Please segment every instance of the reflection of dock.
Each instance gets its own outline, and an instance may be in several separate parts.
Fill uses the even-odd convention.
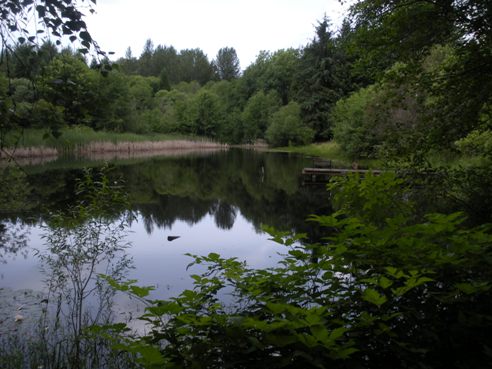
[[[358,174],[362,176],[368,173],[372,173],[374,175],[379,175],[383,172],[380,170],[352,169],[330,168],[305,168],[302,170],[303,182],[305,184],[312,184],[325,183],[329,181],[332,176],[341,176],[349,174]]]

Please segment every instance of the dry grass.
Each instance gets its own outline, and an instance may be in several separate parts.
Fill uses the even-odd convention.
[[[222,147],[212,148],[191,148],[169,149],[157,151],[131,151],[95,152],[89,152],[85,153],[81,156],[92,161],[105,161],[120,160],[143,159],[153,157],[177,157],[187,155],[203,156],[211,154],[215,152],[227,149]]]
[[[23,158],[51,157],[58,157],[58,152],[55,148],[45,147],[40,146],[38,147],[27,147],[7,148],[0,150],[0,159]]]
[[[131,158],[166,154],[177,155],[192,151],[211,150],[221,150],[226,149],[230,146],[210,141],[202,140],[169,140],[165,141],[125,141],[116,143],[95,141],[87,144],[77,145],[73,150],[68,151],[76,156],[91,157],[100,157],[104,156],[111,157],[126,157]],[[19,159],[48,158],[55,158],[63,153],[55,148],[38,146],[40,147],[20,147],[0,150],[0,160]]]
[[[227,148],[227,145],[225,145],[209,141],[169,140],[171,141],[161,141],[123,142],[111,143],[113,142],[92,142],[86,145],[82,145],[76,149],[76,154],[84,155],[92,153],[122,153],[127,152],[131,153],[142,152],[155,152],[157,153],[170,150],[174,151],[178,150]]]
[[[239,148],[243,148],[257,150],[263,151],[261,150],[267,150],[270,148],[266,141],[264,140],[258,140],[253,143],[249,144],[243,144],[233,145],[233,147]]]

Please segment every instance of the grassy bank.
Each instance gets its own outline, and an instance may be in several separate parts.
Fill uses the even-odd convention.
[[[29,129],[10,132],[6,137],[4,146],[9,147],[17,146],[18,147],[52,147],[58,149],[68,149],[94,142],[109,142],[113,143],[122,142],[163,141],[186,139],[191,139],[196,140],[201,138],[180,135],[160,134],[145,134],[123,133],[100,131],[95,131],[88,127],[82,126],[65,127],[60,131],[61,135],[56,139],[49,131],[42,129]]]
[[[72,153],[86,155],[93,153],[140,152],[201,148],[206,149],[223,146],[201,137],[164,134],[142,134],[95,131],[90,128],[81,126],[62,128],[60,137],[55,137],[48,131],[41,129],[33,129],[11,132],[6,136],[3,145],[4,151],[2,156],[27,157],[56,156],[56,155]]]
[[[271,151],[282,152],[296,153],[309,156],[318,157],[329,160],[332,160],[335,166],[350,167],[354,161],[344,154],[339,145],[333,141],[328,141],[330,142],[315,143],[303,146],[297,146],[281,147],[273,149]],[[358,165],[362,167],[375,168],[381,167],[382,163],[378,160],[366,160],[357,160]]]

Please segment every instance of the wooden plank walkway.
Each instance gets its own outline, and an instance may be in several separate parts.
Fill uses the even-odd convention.
[[[342,175],[346,175],[352,173],[358,173],[363,175],[370,172],[375,175],[379,175],[383,172],[380,170],[376,170],[354,169],[349,169],[329,168],[305,168],[301,171],[303,175],[327,175],[331,176]]]

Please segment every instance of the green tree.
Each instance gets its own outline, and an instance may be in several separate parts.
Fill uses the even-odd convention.
[[[372,107],[374,102],[377,97],[377,90],[376,86],[369,86],[354,93],[347,98],[338,101],[332,112],[332,119],[334,123],[334,138],[341,147],[344,152],[348,154],[351,158],[363,158],[372,157],[376,154],[378,141],[376,136],[377,115]]]
[[[40,84],[40,94],[46,100],[56,105],[63,107],[64,111],[64,119],[67,124],[82,124],[91,125],[92,119],[91,109],[97,103],[96,98],[97,72],[90,70],[87,66],[84,61],[79,58],[68,55],[60,55],[54,59],[45,69]]]
[[[178,54],[175,48],[171,46],[170,47],[158,45],[155,49],[153,56],[153,69],[157,76],[161,76],[164,70],[165,71],[168,82],[171,85],[175,84],[180,82],[179,69],[179,60]]]
[[[274,146],[279,146],[302,145],[312,142],[314,132],[308,127],[304,126],[301,117],[300,105],[296,102],[292,102],[287,105],[282,107],[272,115],[269,126],[266,132],[265,136],[268,142]]]
[[[130,47],[128,47],[125,53],[125,57],[118,60],[117,63],[120,67],[123,72],[127,74],[135,74],[137,73],[138,65],[137,58],[134,57],[132,51]]]
[[[131,77],[129,78],[121,72],[114,70],[107,77],[100,74],[97,75],[97,79],[96,100],[91,109],[93,118],[92,128],[97,129],[102,129],[112,131],[123,132],[127,130],[131,127],[131,122],[134,118],[133,113],[134,104],[132,92],[135,92],[130,88],[131,81]]]
[[[197,48],[198,49],[188,49],[182,50],[179,54],[178,62],[179,80],[187,82],[196,81],[203,86],[209,81],[213,79],[213,68],[207,57],[203,52],[203,51]]]
[[[271,57],[270,53],[266,51],[260,51],[256,58],[256,60],[245,69],[242,76],[239,80],[239,89],[241,97],[243,104],[255,93],[264,88],[261,80],[267,68],[268,62]]]
[[[183,116],[178,113],[179,112],[183,113],[184,108],[188,102],[188,97],[186,94],[175,89],[169,90],[171,91],[163,90],[159,91],[155,96],[155,106],[159,110],[161,117],[161,127],[158,128],[157,132],[168,133],[178,133],[176,132],[186,133],[181,125],[183,122]]]
[[[403,63],[397,63],[388,70],[380,82],[363,89],[338,103],[333,115],[336,125],[336,136],[344,149],[354,157],[380,157],[385,156],[393,158],[410,155],[419,152],[426,152],[436,143],[433,139],[431,133],[436,127],[430,127],[426,115],[430,113],[426,109],[427,105],[433,98],[425,88],[418,81],[426,76],[416,75],[413,67]]]
[[[206,91],[199,91],[193,98],[191,104],[193,105],[192,110],[193,133],[198,135],[210,137],[217,137],[219,133],[222,123],[224,114],[223,113],[223,107],[220,100],[217,95],[211,93]]]
[[[267,92],[271,90],[275,90],[281,98],[283,106],[287,104],[293,96],[294,83],[299,66],[300,55],[298,50],[290,49],[285,50],[279,50],[273,54],[266,52],[260,52],[255,62],[248,67],[244,72],[240,87],[245,100],[246,101],[254,94],[260,90]]]
[[[416,1],[408,1],[396,2],[383,0],[378,2],[368,1],[358,1],[351,6],[350,11],[351,19],[354,24],[355,37],[354,50],[359,57],[354,68],[357,75],[368,75],[374,78],[380,77],[383,72],[397,61],[403,61],[418,60],[431,45],[439,43],[445,43],[457,37],[454,25],[455,16],[451,2],[447,1],[438,2]]]
[[[154,71],[153,70],[153,66],[154,44],[150,38],[146,40],[141,56],[138,61],[138,74],[145,76],[152,76]]]
[[[231,80],[240,77],[240,63],[235,49],[231,47],[226,47],[219,50],[215,59],[213,62],[213,65],[220,80]]]
[[[342,49],[337,46],[335,38],[329,29],[330,24],[326,17],[316,25],[316,35],[312,42],[303,49],[300,69],[297,82],[297,101],[301,104],[303,120],[305,124],[315,130],[315,140],[324,140],[331,139],[333,135],[333,125],[330,114],[335,103],[351,89],[346,57]]]
[[[243,133],[245,142],[253,142],[257,139],[264,138],[272,114],[279,109],[281,103],[280,99],[275,91],[272,91],[266,94],[266,93],[260,90],[249,99],[242,113]]]
[[[300,58],[298,50],[290,49],[285,50],[280,50],[274,53],[267,64],[266,70],[260,79],[260,84],[265,91],[274,90],[279,94],[283,105],[286,105],[294,95],[293,90],[295,78],[299,67],[299,60]]]

